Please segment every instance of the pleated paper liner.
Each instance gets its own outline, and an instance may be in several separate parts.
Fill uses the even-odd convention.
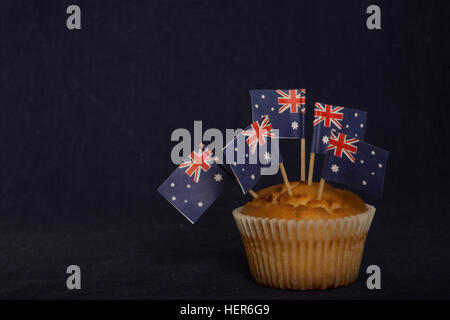
[[[234,210],[233,214],[244,244],[252,277],[256,283],[270,287],[285,289],[308,290],[334,288],[347,285],[356,281],[358,277],[365,242],[376,208],[366,204],[368,210],[363,213],[353,216],[329,220],[294,220],[274,219],[246,216],[241,213],[243,206]]]

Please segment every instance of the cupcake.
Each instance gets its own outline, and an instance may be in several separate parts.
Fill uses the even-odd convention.
[[[355,194],[347,190],[336,189],[326,183],[321,201],[316,200],[318,183],[309,186],[301,182],[291,182],[292,193],[289,197],[285,185],[276,185],[256,192],[259,197],[234,210],[233,214],[243,241],[252,277],[256,283],[270,287],[285,289],[308,290],[334,288],[351,284],[357,280],[365,242],[376,208],[367,204]]]

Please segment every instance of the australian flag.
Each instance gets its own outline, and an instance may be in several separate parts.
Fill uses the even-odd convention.
[[[287,90],[281,89],[276,90],[270,89],[265,89],[263,90],[249,90],[252,106],[252,113],[253,121],[260,121],[264,116],[268,115],[271,119],[271,123],[274,129],[279,129],[279,138],[305,138],[306,93],[306,89],[291,89]]]
[[[330,136],[322,177],[326,180],[345,184],[377,196],[381,197],[382,193],[388,155],[387,151],[369,144],[354,137],[350,137],[343,133],[333,130]]]
[[[316,102],[314,111],[313,134],[311,152],[318,154],[325,154],[327,149],[331,130],[334,129],[349,136],[364,140],[366,124],[367,113],[358,109],[347,108]]]
[[[261,177],[261,168],[268,170],[267,174],[276,174],[278,170],[278,165],[282,160],[279,151],[277,136],[277,130],[273,129],[268,116],[265,116],[260,122],[256,121],[244,130],[225,146],[224,151],[226,162],[236,178],[241,187],[244,194],[254,187]],[[269,168],[277,168],[271,173]]]
[[[198,152],[193,151],[187,159],[180,164],[178,168],[174,171],[157,190],[181,213],[192,223],[195,223],[198,219],[219,196],[227,188],[234,182],[234,178],[230,174],[223,170],[221,166],[216,163],[217,159],[210,150],[206,149],[201,145]]]

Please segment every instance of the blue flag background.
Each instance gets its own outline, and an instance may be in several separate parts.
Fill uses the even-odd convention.
[[[290,100],[278,92],[277,91],[283,92],[284,95],[290,95],[293,90],[295,90],[295,95],[292,93],[292,99],[296,99],[299,101],[306,101],[306,89],[279,89],[277,90],[271,89],[249,90],[252,106],[252,115],[253,121],[259,121],[267,114],[270,118],[274,129],[278,129],[280,138],[305,138],[305,111],[306,113],[305,103],[299,104],[293,103],[293,107],[283,107],[284,103],[279,104],[279,98]]]
[[[353,163],[344,152],[340,157],[336,155],[336,149],[327,151],[326,158],[324,165],[322,177],[326,180],[345,184],[374,195],[381,197],[383,189],[384,180],[388,156],[388,151],[374,146],[360,140],[354,139],[358,141],[350,144],[356,148],[356,152],[350,154],[355,160]],[[347,141],[352,138],[344,135],[343,135]]]
[[[251,154],[249,146],[246,141],[248,138],[241,133],[226,145],[224,149],[224,156],[228,165],[228,166],[235,176],[244,194],[254,187],[257,184],[261,177],[261,168],[271,167],[272,159],[276,160],[278,158],[276,171],[278,171],[278,163],[282,161],[279,151],[278,141],[274,142],[277,138],[271,139],[273,138],[266,137],[266,142],[263,147],[258,146],[254,154]],[[253,156],[256,163],[250,163]],[[252,127],[248,126],[244,131],[248,130]]]
[[[230,187],[232,183],[235,183],[233,177],[222,169],[219,165],[213,161],[209,161],[210,169],[201,172],[197,184],[194,180],[193,176],[189,176],[186,172],[187,168],[177,167],[174,171],[157,190],[165,198],[181,213],[192,223],[195,223],[199,218],[212,204],[222,193],[226,188]],[[188,158],[185,162],[192,160]]]
[[[325,154],[327,149],[330,133],[332,128],[349,136],[364,140],[365,135],[367,114],[366,112],[361,110],[337,106],[316,102],[314,110],[315,116],[313,122],[313,134],[311,146],[311,152],[318,154]],[[322,115],[324,109],[330,114],[328,117],[338,116],[342,117],[342,120],[335,119],[335,122],[326,119],[327,116],[320,116],[315,114],[321,111]],[[342,128],[337,127],[336,121],[337,123],[338,121]],[[337,110],[333,116],[332,112],[333,110]],[[314,125],[317,120],[318,123]]]

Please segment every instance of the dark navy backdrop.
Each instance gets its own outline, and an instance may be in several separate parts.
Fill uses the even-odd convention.
[[[371,31],[366,28],[366,8],[372,1],[1,1],[0,15],[0,298],[360,298],[449,297],[449,201],[447,196],[449,167],[448,128],[449,75],[448,6],[445,1],[375,1],[382,9],[382,30]],[[314,100],[368,111],[366,141],[390,151],[383,200],[360,195],[378,209],[368,239],[359,282],[350,287],[322,292],[289,292],[258,287],[251,281],[240,239],[230,211],[248,200],[236,186],[226,192],[194,227],[155,191],[175,167],[170,161],[170,133],[177,128],[192,129],[194,120],[203,120],[204,128],[243,128],[251,122],[249,88],[307,88],[307,120],[310,124]],[[299,177],[299,141],[291,140],[281,144],[289,177]],[[70,264],[79,264],[83,273],[83,289],[77,293],[65,290],[66,268]],[[366,290],[364,269],[371,264],[381,265],[383,290],[375,292]],[[65,25],[67,5],[77,3],[82,9],[82,31],[68,31]],[[281,176],[264,178],[260,186],[281,182]],[[309,145],[311,125],[306,132]]]

